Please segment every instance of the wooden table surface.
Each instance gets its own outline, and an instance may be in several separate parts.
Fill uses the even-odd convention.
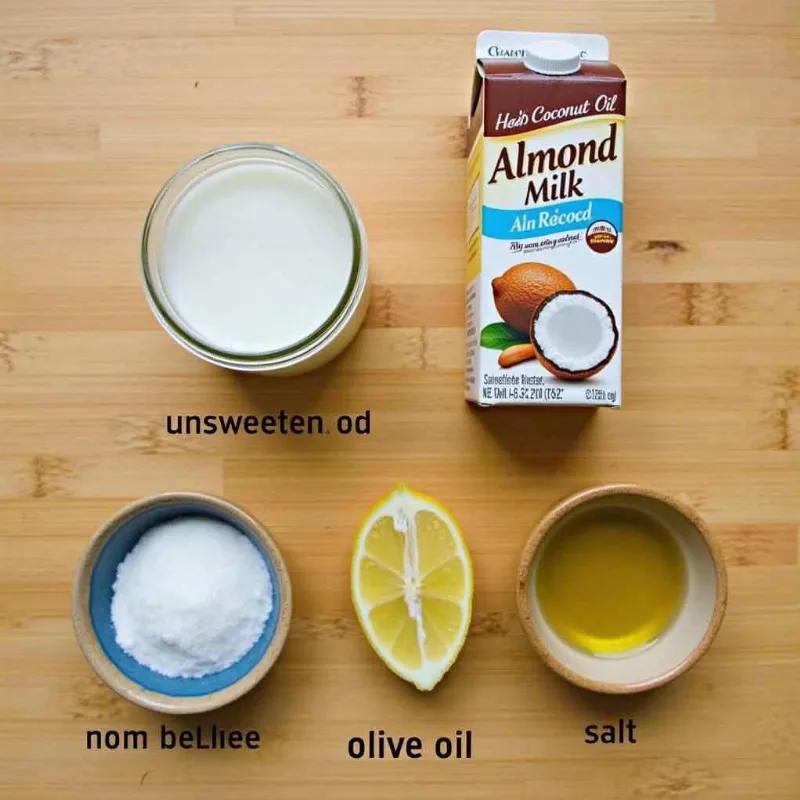
[[[0,7],[0,641],[0,794],[5,799],[199,798],[388,800],[406,798],[787,800],[800,797],[800,274],[798,270],[800,195],[800,9],[795,0],[576,0],[566,3],[519,0],[176,0],[2,0]],[[465,124],[475,34],[484,27],[602,31],[629,80],[623,411],[475,410],[462,401]],[[137,258],[142,219],[159,185],[185,160],[220,143],[243,140],[277,141],[321,161],[352,191],[369,231],[374,294],[365,328],[344,358],[313,376],[285,381],[241,377],[209,367],[180,349],[155,323],[141,293]],[[93,675],[73,637],[69,608],[72,572],[91,532],[127,501],[169,489],[218,493],[254,512],[274,532],[293,576],[296,605],[292,630],[281,662],[252,695],[199,722],[260,731],[264,745],[255,752],[86,751],[86,731],[199,724],[146,713],[118,698]],[[572,490],[611,481],[635,481],[678,494],[696,505],[718,534],[729,562],[731,591],[728,617],[713,649],[689,675],[650,696],[614,700],[582,693],[555,677],[536,659],[515,617],[514,572],[526,534],[551,503]],[[374,655],[357,626],[348,595],[352,534],[368,507],[398,480],[440,497],[463,523],[475,563],[474,626],[456,667],[432,695],[423,695],[393,677]],[[280,412],[354,414],[371,409],[372,434],[359,437],[167,436],[165,415]],[[462,728],[473,732],[472,760],[352,761],[346,742],[372,729],[432,741]],[[585,724],[634,718],[637,745],[584,745]]]

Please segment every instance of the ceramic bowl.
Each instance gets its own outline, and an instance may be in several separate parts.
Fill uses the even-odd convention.
[[[727,576],[722,554],[705,524],[691,508],[665,494],[631,485],[610,485],[595,488],[575,494],[556,505],[537,526],[526,543],[518,572],[517,603],[521,622],[533,646],[548,665],[561,676],[581,687],[603,693],[626,694],[649,690],[667,683],[693,666],[710,646],[722,623],[727,601]],[[662,524],[674,537],[683,556],[686,578],[684,601],[672,624],[654,642],[618,655],[596,655],[574,648],[555,633],[540,610],[535,588],[536,573],[543,546],[568,520],[603,507],[619,507],[648,515]]]
[[[97,531],[89,543],[77,568],[73,588],[72,614],[77,639],[87,659],[98,675],[117,693],[140,706],[165,713],[182,714],[205,712],[225,705],[245,694],[265,676],[277,659],[284,645],[290,622],[292,600],[289,576],[280,553],[269,532],[253,518],[232,504],[211,496],[189,493],[172,493],[146,498],[123,509]],[[143,666],[122,650],[117,643],[111,617],[111,600],[118,566],[144,533],[155,525],[176,517],[190,515],[210,516],[231,524],[249,538],[263,556],[271,579],[273,594],[273,608],[260,638],[239,661],[226,669],[200,678],[170,678]]]

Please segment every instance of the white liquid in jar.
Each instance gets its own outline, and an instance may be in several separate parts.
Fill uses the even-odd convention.
[[[354,254],[353,235],[348,216],[339,198],[331,190],[289,166],[279,164],[249,163],[224,167],[195,183],[178,202],[167,220],[160,253],[162,286],[175,312],[195,338],[216,349],[233,354],[254,355],[286,349],[304,340],[325,324],[343,298],[352,271]]]

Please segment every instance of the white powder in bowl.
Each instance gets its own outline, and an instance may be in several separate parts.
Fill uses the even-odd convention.
[[[157,525],[144,534],[118,567],[111,607],[111,616],[119,646],[141,664],[168,677],[199,677],[225,669],[245,655],[260,637],[272,609],[272,585],[264,559],[252,542],[232,525],[210,517],[184,516]]]

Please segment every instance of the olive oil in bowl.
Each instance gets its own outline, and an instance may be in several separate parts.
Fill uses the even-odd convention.
[[[552,532],[544,544],[535,573],[535,591],[542,615],[557,635],[572,647],[595,655],[620,655],[658,639],[670,626],[683,605],[686,589],[686,569],[682,552],[673,534],[654,518],[638,509],[607,506],[587,510],[570,516]]]

